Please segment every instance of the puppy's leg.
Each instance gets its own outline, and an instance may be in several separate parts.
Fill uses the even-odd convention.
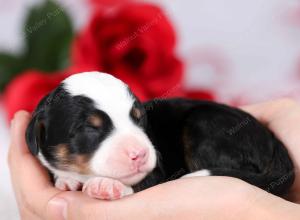
[[[211,172],[210,171],[206,169],[204,169],[191,173],[187,174],[181,177],[182,178],[198,177],[211,176]]]
[[[57,177],[55,181],[55,187],[61,190],[66,191],[76,191],[80,189],[81,189],[82,185],[80,182],[71,178],[65,177]]]
[[[120,182],[120,181],[108,178],[102,177],[94,177],[85,182],[82,191],[85,193],[89,196],[94,198],[106,200],[112,200],[119,199],[123,197],[134,193],[132,188],[127,186]]]

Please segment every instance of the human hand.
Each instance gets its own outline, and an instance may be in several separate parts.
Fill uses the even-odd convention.
[[[190,220],[202,218],[207,219],[253,219],[259,216],[263,218],[267,213],[273,217],[284,217],[287,212],[290,216],[294,214],[295,207],[291,204],[281,199],[271,195],[257,188],[237,179],[226,177],[203,177],[183,179],[159,185],[120,200],[112,201],[108,202],[91,199],[80,192],[62,192],[52,186],[46,171],[34,157],[28,151],[25,140],[25,130],[30,119],[29,113],[21,112],[16,115],[12,125],[12,140],[9,155],[9,162],[12,180],[20,212],[22,219],[53,219],[57,220],[64,219],[107,219],[111,220],[116,219],[122,220],[123,219],[182,219],[186,218]]]

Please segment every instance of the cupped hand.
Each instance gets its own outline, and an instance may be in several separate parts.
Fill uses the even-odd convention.
[[[117,220],[128,219],[132,220],[139,219],[187,219],[191,220],[196,219],[252,219],[265,218],[280,219],[287,215],[292,218],[299,219],[298,207],[286,201],[265,192],[238,179],[227,177],[202,177],[176,180],[163,184],[159,185],[119,200],[113,201],[102,201],[89,198],[81,192],[64,192],[53,187],[46,170],[42,167],[37,159],[31,155],[27,148],[25,140],[25,131],[30,119],[30,115],[23,111],[16,114],[11,127],[12,139],[8,158],[12,181],[20,213],[22,219],[53,219],[57,220],[64,219],[102,219]],[[247,107],[246,109],[252,113],[262,116],[256,112],[255,108]],[[291,155],[297,155],[296,152]],[[300,109],[298,113],[300,116]]]

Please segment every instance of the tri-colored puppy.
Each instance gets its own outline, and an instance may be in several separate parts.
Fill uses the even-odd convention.
[[[154,100],[143,104],[135,97],[126,84],[110,75],[97,72],[90,72],[73,75],[62,82],[60,86],[53,91],[42,100],[33,114],[32,120],[27,130],[26,139],[31,152],[38,157],[44,166],[48,168],[54,177],[55,186],[62,190],[82,190],[92,197],[111,200],[119,198],[174,178],[216,175],[237,177],[248,182],[278,195],[284,195],[292,184],[294,180],[294,174],[293,165],[283,144],[275,137],[273,133],[248,114],[240,110],[211,102],[181,99],[165,100]]]

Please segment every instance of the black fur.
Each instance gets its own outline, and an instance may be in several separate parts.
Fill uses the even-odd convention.
[[[171,100],[154,100],[143,104],[147,112],[148,122],[147,132],[154,145],[161,154],[161,168],[156,170],[148,176],[147,181],[139,183],[136,188],[141,189],[150,185],[154,185],[160,182],[174,178],[178,178],[185,174],[203,169],[207,169],[211,171],[212,175],[237,177],[241,179],[277,195],[284,195],[291,186],[294,180],[295,176],[292,162],[282,142],[277,139],[272,132],[250,115],[238,109],[211,102],[203,101],[196,101],[180,99],[175,99]],[[156,176],[160,172],[165,172],[164,180],[156,177],[151,178],[151,176]]]
[[[57,146],[60,144],[64,144],[68,145],[68,150],[69,156],[81,154],[84,155],[92,155],[98,147],[99,143],[105,139],[113,129],[113,125],[109,116],[104,112],[97,109],[91,99],[83,96],[72,96],[63,89],[63,84],[42,100],[33,114],[33,118],[26,132],[26,137],[29,148],[35,156],[40,150],[45,158],[52,166],[57,168],[58,159],[56,153]],[[103,126],[96,127],[89,123],[88,117],[92,115],[100,116],[103,122]]]

